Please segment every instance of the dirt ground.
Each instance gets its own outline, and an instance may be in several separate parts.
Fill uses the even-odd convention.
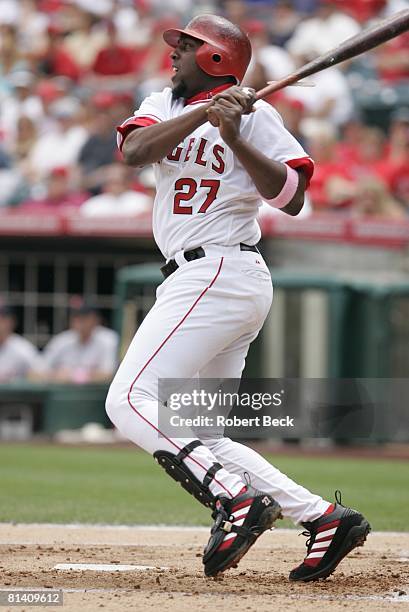
[[[278,529],[264,534],[235,569],[228,572],[220,579],[207,579],[202,574],[201,552],[208,536],[207,530],[191,528],[117,527],[0,524],[0,595],[6,589],[63,589],[64,607],[0,607],[0,610],[60,610],[78,612],[106,610],[110,612],[157,610],[164,612],[183,612],[197,609],[206,612],[216,609],[259,612],[284,611],[350,610],[355,611],[409,610],[409,534],[371,533],[365,547],[358,549],[345,559],[333,576],[325,581],[307,584],[288,583],[288,572],[304,557],[304,538],[295,531]],[[61,563],[112,564],[112,572],[93,571],[55,570],[55,565]],[[155,568],[129,571],[115,571],[115,565],[121,563]]]

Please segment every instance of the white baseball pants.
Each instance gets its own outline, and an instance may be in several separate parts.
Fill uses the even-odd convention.
[[[226,247],[210,245],[205,248],[206,257],[186,263],[182,252],[176,254],[176,260],[180,267],[158,287],[155,304],[138,329],[110,387],[106,403],[107,415],[123,435],[151,454],[160,449],[176,454],[187,444],[198,437],[193,432],[190,438],[172,438],[162,435],[158,426],[158,410],[162,409],[158,401],[158,380],[181,378],[241,378],[249,346],[260,330],[270,308],[272,299],[272,286],[270,273],[261,256],[257,252],[241,251],[239,247]],[[218,470],[209,487],[213,495],[223,494],[234,497],[244,485],[244,474],[247,473],[253,486],[273,496],[280,504],[284,515],[297,523],[314,520],[324,513],[330,504],[289,479],[254,450],[221,436],[215,439],[203,439],[203,445],[196,447],[184,460],[187,466],[201,482],[209,468],[217,462],[223,465],[223,469]]]

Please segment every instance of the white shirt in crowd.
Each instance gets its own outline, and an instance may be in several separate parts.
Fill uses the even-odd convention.
[[[343,13],[337,12],[325,19],[314,17],[301,22],[297,27],[294,34],[287,44],[287,49],[292,55],[301,56],[316,57],[332,49],[351,37],[359,33],[361,29],[358,23],[351,17]]]
[[[314,87],[299,87],[289,88],[285,91],[287,97],[301,101],[304,105],[306,110],[307,118],[309,113],[318,113],[325,108],[328,101],[333,101],[333,108],[325,119],[339,127],[350,119],[354,111],[354,105],[348,82],[345,76],[339,68],[333,67],[315,75],[309,79],[314,85]]]
[[[114,331],[102,326],[97,326],[86,343],[81,343],[79,336],[74,330],[68,330],[61,333],[52,338],[45,348],[38,361],[36,369],[43,373],[66,369],[77,375],[78,381],[87,375],[97,371],[108,375],[114,372],[117,362],[118,335]]]
[[[80,151],[88,136],[88,133],[84,127],[75,125],[64,132],[59,130],[52,132],[48,132],[40,136],[34,145],[30,155],[30,163],[40,174],[45,175],[49,173],[53,168],[60,167],[67,167],[72,165],[77,161]]]
[[[107,193],[103,193],[93,197],[84,202],[80,209],[81,214],[90,217],[114,215],[112,216],[129,216],[151,210],[152,206],[152,198],[145,194],[130,190],[118,195]]]
[[[17,379],[26,377],[29,371],[34,365],[38,356],[38,352],[35,346],[30,342],[24,338],[16,334],[11,334],[0,346],[0,383],[10,382]]]
[[[262,66],[268,80],[278,80],[285,77],[295,70],[295,64],[288,52],[280,47],[273,45],[266,45],[257,50],[254,54],[248,69],[249,74],[257,60]]]
[[[17,134],[17,125],[19,120],[22,116],[27,117],[38,127],[41,123],[44,116],[43,107],[39,98],[35,96],[30,96],[24,100],[17,99],[14,95],[10,94],[1,100],[0,109],[0,130],[3,136],[3,140],[8,147],[14,145]]]

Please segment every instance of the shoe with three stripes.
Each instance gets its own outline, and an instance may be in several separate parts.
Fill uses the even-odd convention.
[[[363,545],[371,529],[370,524],[358,511],[342,506],[340,491],[335,491],[336,503],[331,505],[324,515],[313,521],[301,523],[307,530],[302,534],[308,537],[306,544],[307,548],[307,554],[303,562],[291,571],[289,577],[290,581],[302,581],[307,582],[326,578],[334,571],[343,558],[355,548]]]
[[[276,519],[281,518],[281,507],[271,496],[255,489],[247,484],[234,499],[220,496],[217,500],[212,516],[215,520],[211,530],[211,536],[203,554],[204,571],[206,576],[214,576],[228,569],[237,565],[239,561],[262,533],[272,527]]]

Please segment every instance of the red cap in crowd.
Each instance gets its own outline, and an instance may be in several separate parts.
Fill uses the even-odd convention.
[[[100,110],[105,110],[110,108],[115,105],[119,101],[116,93],[108,91],[100,91],[93,95],[90,101],[92,105],[96,108]]]
[[[242,29],[250,36],[260,34],[265,34],[267,30],[266,24],[263,22],[259,20],[250,20],[248,21],[247,21],[243,24]]]
[[[67,178],[69,174],[69,170],[67,167],[60,166],[53,168],[50,172],[50,176],[52,177]]]

